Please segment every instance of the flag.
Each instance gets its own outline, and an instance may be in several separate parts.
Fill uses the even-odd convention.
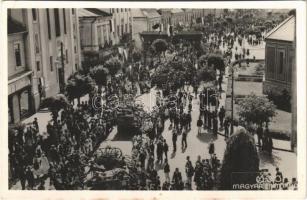
[[[160,24],[156,23],[158,24],[153,25],[152,28],[153,29],[155,30],[159,28],[160,26]]]
[[[167,28],[167,35],[170,36],[171,35],[170,30],[170,25],[168,23]]]
[[[172,37],[173,33],[173,26],[171,24],[169,27],[169,33]]]

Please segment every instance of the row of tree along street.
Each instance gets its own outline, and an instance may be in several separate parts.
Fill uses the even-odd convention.
[[[227,133],[225,123],[233,123],[232,119],[222,116],[223,108],[219,106],[219,93],[223,92],[221,85],[225,68],[229,63],[228,52],[234,48],[234,41],[254,35],[247,28],[256,23],[261,24],[265,21],[251,21],[247,18],[242,18],[242,23],[237,23],[227,20],[227,26],[223,26],[224,20],[208,22],[204,25],[193,25],[190,29],[202,28],[202,37],[200,41],[187,40],[167,41],[159,38],[151,44],[152,61],[149,66],[145,66],[145,56],[132,45],[131,50],[131,60],[126,61],[116,54],[104,62],[93,65],[71,76],[66,83],[65,93],[45,99],[41,106],[50,109],[52,119],[47,125],[47,133],[41,132],[37,120],[28,125],[19,124],[9,130],[9,158],[11,183],[20,182],[22,189],[122,189],[145,190],[179,190],[188,189],[211,190],[218,189],[227,190],[234,189],[235,184],[261,184],[257,189],[295,189],[297,182],[295,178],[290,182],[277,168],[275,178],[259,182],[259,177],[268,177],[272,175],[259,169],[259,158],[253,135],[256,128],[260,145],[271,153],[272,145],[270,137],[267,133],[267,125],[275,114],[275,107],[267,98],[251,95],[240,102],[239,114],[241,123],[245,128],[240,128],[226,139],[227,145],[222,162],[216,157],[214,143],[210,143],[209,154],[211,158],[198,158],[193,166],[190,156],[186,158],[185,169],[186,179],[181,173],[178,166],[170,166],[168,160],[169,145],[162,134],[166,129],[165,124],[167,120],[171,121],[173,152],[177,151],[177,139],[180,134],[182,150],[188,148],[187,137],[191,130],[191,126],[199,126],[192,123],[192,101],[199,101],[200,119],[206,121],[201,123],[208,132],[218,134],[218,126]],[[133,145],[131,156],[125,155],[120,149],[111,147],[101,148],[100,143],[106,139],[115,126],[119,135],[132,139]],[[156,105],[152,111],[145,111],[144,106],[135,100],[135,96],[154,87],[158,93]],[[154,162],[164,167],[165,180],[162,184],[154,166]],[[175,169],[172,180],[169,175],[171,167]],[[87,101],[79,101],[86,94],[90,97]],[[220,47],[224,44],[229,51],[223,52]],[[78,105],[73,105],[73,99],[78,99]],[[189,86],[193,86],[193,93],[188,90]],[[206,109],[210,114],[205,117]],[[268,188],[263,185],[275,185]],[[242,174],[233,178],[238,173]],[[208,85],[212,86],[210,91]]]

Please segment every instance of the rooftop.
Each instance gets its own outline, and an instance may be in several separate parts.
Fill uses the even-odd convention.
[[[156,18],[161,16],[156,9],[132,9],[132,14],[134,18]]]
[[[266,39],[279,40],[286,41],[290,41],[290,42],[294,41],[295,27],[295,16],[290,16],[280,24],[269,32],[266,36]]]
[[[175,8],[171,10],[171,12],[172,14],[181,13],[183,12],[183,10],[179,8]]]
[[[16,21],[16,20],[10,17],[8,17],[8,25],[7,23],[8,29],[8,34],[20,33],[25,32],[27,31],[26,26],[20,22]]]
[[[86,8],[84,9],[79,9],[79,17],[97,17],[101,16],[106,17],[111,16],[113,15],[104,11],[104,10],[92,8]]]

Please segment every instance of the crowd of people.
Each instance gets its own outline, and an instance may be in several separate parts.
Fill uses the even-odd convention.
[[[150,80],[150,69],[139,64],[134,64],[130,69],[125,71],[106,85],[107,99],[107,105],[94,109],[90,102],[82,102],[76,106],[69,105],[60,111],[60,115],[55,121],[51,120],[46,127],[46,132],[41,131],[36,117],[32,123],[12,129],[9,135],[9,163],[12,180],[19,180],[23,189],[46,189],[46,179],[50,178],[48,188],[61,189],[83,189],[86,176],[85,171],[90,159],[95,151],[116,125],[114,104],[108,100],[113,94],[119,98],[126,94],[136,95],[136,83],[138,84],[142,94],[145,82]],[[220,97],[222,90],[223,75],[220,71],[215,88],[205,87],[199,91],[200,84],[193,80],[186,81],[187,86],[193,86],[193,93],[183,87],[176,91],[170,90],[157,93],[156,107],[142,123],[142,133],[135,136],[132,140],[132,159],[136,169],[134,173],[138,174],[138,180],[133,189],[146,190],[208,190],[217,189],[219,172],[221,164],[215,153],[215,146],[212,139],[209,145],[208,152],[209,157],[205,158],[198,157],[194,165],[189,156],[186,157],[184,172],[179,171],[179,166],[169,166],[169,152],[176,153],[178,136],[181,135],[181,148],[183,152],[188,148],[187,136],[191,134],[192,120],[192,111],[198,109],[193,106],[193,101],[199,100],[199,115],[196,124],[198,128],[198,136],[204,134],[203,128],[209,134],[218,135],[223,129],[225,138],[229,138],[231,121],[226,116],[226,109],[220,105]],[[256,45],[260,43],[262,38],[239,32],[228,33],[224,30],[220,32],[214,31],[203,36],[202,42],[209,44],[209,52],[221,51],[225,59],[228,56],[236,60],[250,56],[249,49],[242,48],[242,52],[238,52],[238,47],[234,46],[236,40],[241,48],[245,39],[251,45]],[[267,132],[267,128],[263,131],[261,125],[257,130],[258,144],[261,148],[271,154],[273,146],[272,139]],[[191,45],[181,51],[175,51],[177,56],[195,63],[199,53]],[[171,129],[172,139],[172,150],[163,135],[165,128]],[[163,170],[165,176],[162,184],[157,170]],[[167,119],[170,123],[170,127],[164,127]],[[170,177],[171,168],[175,170]],[[232,60],[228,58],[227,63]]]
[[[88,103],[83,102],[75,108],[71,105],[61,111],[59,118],[55,122],[49,121],[46,127],[46,132],[39,131],[37,117],[33,122],[18,129],[13,129],[9,136],[11,142],[9,146],[10,169],[13,179],[19,179],[21,183],[22,189],[26,189],[26,184],[28,189],[43,188],[46,178],[50,177],[50,184],[57,189],[73,187],[82,187],[77,185],[82,183],[82,173],[84,165],[81,159],[87,159],[95,149],[98,144],[111,132],[112,125],[106,116],[100,112],[96,113],[92,116],[90,112],[90,107]]]

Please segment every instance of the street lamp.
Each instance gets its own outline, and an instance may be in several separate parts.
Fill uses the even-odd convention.
[[[231,129],[230,134],[233,134],[234,130],[234,77],[235,65],[239,64],[244,60],[237,60],[230,64],[232,82],[231,85],[232,90],[231,91]]]

